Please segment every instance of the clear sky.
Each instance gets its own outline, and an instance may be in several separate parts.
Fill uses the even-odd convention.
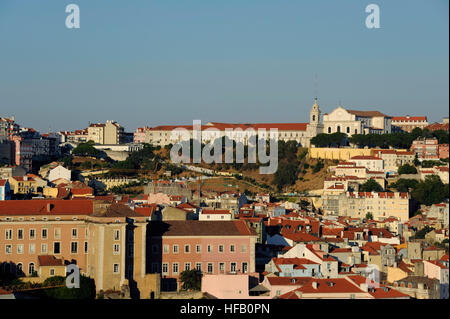
[[[21,125],[42,130],[69,130],[86,128],[89,122],[118,121],[129,132],[140,126],[164,124],[190,124],[192,120],[232,122],[306,122],[315,93],[314,78],[317,72],[319,104],[323,113],[333,110],[340,102],[348,109],[377,110],[390,115],[426,115],[431,123],[448,115],[449,95],[449,4],[448,0],[338,0],[67,0],[0,0],[0,116],[14,116]],[[67,29],[65,7],[71,3],[79,5],[81,13],[81,29]],[[365,7],[372,2],[380,6],[381,29],[367,29]]]

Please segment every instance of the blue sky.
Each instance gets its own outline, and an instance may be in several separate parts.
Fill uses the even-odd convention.
[[[390,115],[426,115],[431,123],[448,115],[449,94],[448,0],[402,0],[390,1],[358,0],[153,0],[71,0],[0,0],[0,116],[14,115],[20,124],[44,131],[86,128],[89,122],[119,121],[129,132],[142,125],[175,124],[190,124],[192,120],[232,122],[306,122],[315,93],[314,77],[317,72],[319,104],[323,112],[329,112],[340,103],[349,109],[378,110]],[[381,16],[381,29],[367,29],[365,7],[371,3],[379,4]],[[71,3],[79,5],[81,13],[81,29],[67,29],[65,7]]]

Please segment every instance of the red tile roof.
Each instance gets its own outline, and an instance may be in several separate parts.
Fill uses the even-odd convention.
[[[301,286],[308,282],[312,278],[310,277],[277,277],[273,276],[275,277],[266,277],[271,286]]]
[[[361,117],[390,117],[378,111],[369,111],[351,110],[347,110],[348,113]]]
[[[47,199],[35,199],[33,200],[12,200],[0,201],[0,215],[7,215],[5,216],[14,215],[88,215],[93,213],[93,200],[61,200],[57,199],[53,200]]]
[[[55,256],[51,255],[41,255],[39,256],[38,257],[39,265],[42,266],[62,266],[64,265],[64,261],[61,259],[57,259]]]

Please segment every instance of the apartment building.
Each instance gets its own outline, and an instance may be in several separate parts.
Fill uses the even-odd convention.
[[[139,285],[144,281],[146,276],[145,272],[146,226],[145,217],[134,212],[124,205],[92,200],[17,200],[13,201],[0,201],[0,262],[5,267],[21,276],[31,276],[41,273],[39,256],[50,256],[64,260],[65,264],[74,263],[79,267],[81,273],[95,279],[97,291],[111,289],[119,290],[126,280],[134,279]]]
[[[438,160],[439,158],[439,147],[438,140],[435,138],[419,138],[414,141],[413,142],[411,146],[410,151],[414,152],[418,158],[418,159],[423,160]]]
[[[349,162],[354,162],[357,166],[361,166],[366,168],[370,171],[384,172],[384,163],[383,159],[378,157],[372,156],[355,156],[350,158]]]
[[[384,172],[397,172],[399,167],[406,164],[413,164],[415,157],[415,153],[408,151],[404,151],[385,149],[373,149],[372,152],[374,156],[383,160],[384,168]]]
[[[392,117],[392,125],[394,129],[394,130],[406,132],[410,133],[413,129],[417,128],[424,129],[429,125],[426,116],[412,116],[406,115],[408,116],[398,116]]]
[[[255,272],[255,245],[258,236],[254,230],[248,227],[244,221],[186,221],[149,222],[149,246],[148,266],[151,273],[160,273],[162,277],[162,290],[176,290],[180,288],[179,278],[182,271],[195,269],[200,272],[210,274],[250,274]]]
[[[411,196],[407,193],[403,193],[397,192],[393,193],[385,192],[347,192],[339,196],[339,216],[349,216],[355,218],[365,218],[367,213],[371,213],[376,221],[391,217],[397,218],[403,222],[407,221],[409,218]]]

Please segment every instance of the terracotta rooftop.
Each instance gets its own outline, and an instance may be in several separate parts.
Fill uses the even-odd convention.
[[[149,223],[150,236],[224,236],[256,236],[256,232],[247,226],[245,222],[241,220],[231,221],[201,221],[187,220],[185,221],[169,221],[163,222],[157,221],[153,221]]]

